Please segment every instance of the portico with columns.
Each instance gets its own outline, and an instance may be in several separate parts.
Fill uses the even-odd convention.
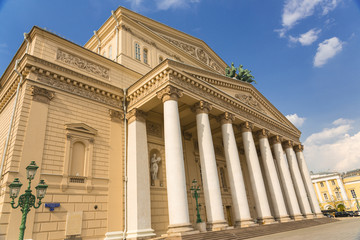
[[[150,206],[144,213],[150,211],[149,217],[142,223],[149,235],[180,235],[197,233],[194,202],[190,189],[192,180],[197,179],[201,189],[199,202],[201,218],[205,221],[208,231],[214,231],[237,227],[247,227],[259,224],[272,224],[315,217],[319,214],[317,201],[308,185],[309,176],[304,158],[300,150],[299,131],[264,98],[252,85],[244,83],[169,60],[165,60],[157,69],[150,72],[128,90],[128,114],[135,109],[146,114],[147,136],[142,135],[148,144],[139,148],[147,151],[149,160],[153,151],[157,152],[161,158],[158,184],[143,184],[141,188],[148,188],[144,192],[150,200]],[[147,177],[151,180],[149,163],[139,166],[149,171]]]

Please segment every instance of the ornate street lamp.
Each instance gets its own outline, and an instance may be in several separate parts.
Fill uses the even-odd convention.
[[[41,201],[45,196],[48,185],[45,184],[44,180],[40,180],[39,184],[35,187],[36,191],[36,198],[38,199],[38,203],[35,206],[35,197],[32,193],[31,186],[31,182],[34,178],[38,167],[34,161],[32,161],[29,166],[26,167],[27,174],[27,178],[29,182],[27,190],[25,190],[25,194],[22,194],[19,198],[18,203],[15,207],[15,203],[14,199],[18,197],[22,185],[17,177],[9,186],[10,190],[10,198],[12,199],[11,204],[12,208],[16,209],[20,206],[22,213],[22,218],[20,228],[19,240],[24,240],[24,234],[26,226],[26,220],[28,212],[32,209],[30,208],[33,207],[36,209],[40,207]]]
[[[195,178],[192,182],[192,187],[190,189],[193,197],[195,198],[196,202],[197,218],[196,223],[200,223],[202,222],[199,211],[199,206],[198,199],[200,195],[199,195],[198,191],[200,191],[200,187],[201,186],[197,185],[197,181]]]

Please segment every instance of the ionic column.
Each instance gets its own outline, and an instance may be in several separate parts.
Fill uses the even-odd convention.
[[[222,133],[226,162],[228,173],[234,210],[235,216],[235,227],[243,227],[251,225],[255,225],[251,217],[248,204],[243,175],[241,169],[239,155],[237,147],[234,133],[232,123],[234,119],[234,115],[229,113],[225,113],[220,117],[221,123]]]
[[[252,123],[246,122],[241,125],[242,137],[243,141],[245,154],[249,172],[251,185],[254,193],[255,202],[256,206],[256,210],[259,222],[263,222],[264,224],[274,222],[274,219],[271,214],[263,178],[255,145],[252,133]]]
[[[305,188],[305,187],[296,158],[295,153],[293,149],[293,145],[292,141],[286,141],[283,143],[285,150],[287,159],[289,164],[290,170],[294,184],[295,187],[295,191],[299,202],[300,209],[303,215],[307,218],[312,218],[313,216]]]
[[[196,112],[197,132],[202,176],[207,217],[208,222],[207,224],[207,228],[214,231],[219,230],[225,229],[227,226],[227,224],[224,217],[224,213],[222,203],[220,187],[217,169],[215,154],[212,137],[211,129],[208,114],[212,107],[209,103],[202,101],[198,102],[200,103],[195,104],[194,108]]]
[[[317,217],[323,217],[323,215],[319,206],[319,203],[317,199],[316,195],[311,179],[303,153],[303,146],[299,144],[295,146],[296,157],[298,162],[299,167],[302,175],[302,179],[304,180],[305,188],[308,195],[311,208],[313,213],[315,213]]]
[[[269,133],[266,129],[261,129],[257,134],[259,141],[260,149],[261,153],[261,157],[263,164],[267,181],[267,183],[272,201],[274,210],[275,219],[281,222],[285,222],[290,221],[290,219],[286,209],[286,207],[280,184],[275,166],[273,157],[271,151],[270,145],[268,139]]]
[[[285,158],[283,149],[281,144],[282,138],[279,136],[275,136],[271,138],[271,140],[273,145],[274,155],[278,167],[280,178],[281,183],[283,187],[285,199],[288,207],[288,211],[290,216],[295,220],[302,220],[303,217],[300,211],[299,204],[296,195],[293,182],[291,176],[288,164]]]
[[[183,152],[181,132],[180,121],[178,109],[178,98],[182,96],[182,91],[172,86],[167,86],[156,94],[162,100],[163,104],[164,126],[165,150],[167,193],[168,201],[169,223],[168,232],[169,234],[185,232],[193,230],[189,220],[187,194],[185,172]]]
[[[127,196],[127,220],[128,224],[127,239],[135,239],[143,237],[148,237],[155,236],[154,230],[151,227],[151,213],[150,190],[149,161],[147,142],[146,122],[144,114],[141,110],[133,109],[127,114],[128,124],[128,162],[127,167],[128,179],[127,186],[129,190]]]

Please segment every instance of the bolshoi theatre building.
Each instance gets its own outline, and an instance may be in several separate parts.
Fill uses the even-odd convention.
[[[83,47],[38,27],[34,27],[24,36],[24,40],[0,80],[0,142],[1,164],[0,239],[17,239],[21,220],[21,211],[10,207],[9,184],[17,177],[26,186],[26,167],[33,160],[39,167],[33,183],[37,184],[43,178],[49,187],[41,207],[30,211],[27,217],[25,239],[138,239],[197,234],[201,231],[215,231],[233,228],[244,228],[264,224],[278,224],[322,217],[303,154],[299,130],[251,84],[225,76],[227,64],[203,41],[119,6]],[[200,188],[199,199],[193,198],[193,179]],[[197,221],[197,206],[202,222]]]

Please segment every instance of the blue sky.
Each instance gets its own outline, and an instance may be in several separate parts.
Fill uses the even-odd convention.
[[[317,171],[335,170],[344,171],[360,167],[360,0],[228,0],[224,1],[212,0],[124,0],[53,1],[43,0],[30,1],[21,0],[0,0],[0,74],[2,75],[23,40],[23,32],[29,32],[33,25],[45,28],[82,46],[106,20],[110,16],[110,12],[120,5],[203,40],[229,65],[233,61],[237,67],[240,63],[251,70],[257,82],[254,86],[267,98],[302,131],[301,140],[305,146],[305,154],[310,170]]]

